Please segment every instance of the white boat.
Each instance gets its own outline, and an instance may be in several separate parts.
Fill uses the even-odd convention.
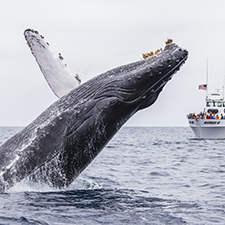
[[[192,129],[197,139],[225,139],[225,120],[224,116],[225,112],[225,105],[224,94],[222,94],[218,92],[219,93],[212,93],[207,96],[206,97],[206,105],[203,112],[197,115],[190,114],[187,116],[190,128]]]

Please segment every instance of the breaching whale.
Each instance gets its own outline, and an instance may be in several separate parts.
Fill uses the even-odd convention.
[[[54,103],[48,108],[30,124],[3,144],[0,148],[0,190],[3,192],[18,182],[27,177],[31,179],[41,181],[46,183],[53,187],[60,188],[65,188],[83,171],[129,118],[138,111],[152,105],[156,100],[165,85],[179,69],[188,57],[188,52],[175,44],[170,44],[164,48],[162,52],[148,59],[139,61],[113,69],[93,78],[74,89]]]
[[[64,62],[61,53],[58,55],[56,55],[50,50],[49,43],[45,41],[43,36],[37,31],[32,29],[27,29],[23,32],[28,45],[30,47],[31,51],[35,58],[37,63],[47,82],[50,87],[55,95],[59,98],[68,93],[75,88],[81,83],[81,79],[78,75],[74,75],[68,70],[67,66]]]

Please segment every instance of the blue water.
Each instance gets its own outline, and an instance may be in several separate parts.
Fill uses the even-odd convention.
[[[141,128],[123,127],[92,163],[67,190],[53,190],[48,187],[37,184],[23,182],[11,189],[9,193],[0,194],[0,224],[100,224],[176,224],[225,224],[225,140],[195,140],[189,127],[151,127]],[[0,144],[22,128],[0,127]]]

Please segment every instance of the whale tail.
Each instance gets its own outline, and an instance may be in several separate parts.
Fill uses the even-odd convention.
[[[64,62],[63,57],[60,52],[57,56],[51,51],[49,47],[49,43],[45,41],[43,36],[39,34],[39,32],[32,29],[26,29],[24,33],[25,38],[30,49],[35,58],[37,63],[47,82],[50,87],[55,95],[60,98],[71,91],[71,90],[75,88],[81,83],[81,78],[77,75],[73,75],[66,67],[68,66]]]

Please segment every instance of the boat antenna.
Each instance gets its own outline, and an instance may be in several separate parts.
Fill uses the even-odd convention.
[[[207,84],[206,89],[206,98],[208,98],[208,59],[207,57],[206,68],[206,86]]]
[[[224,75],[224,80],[222,88],[222,97],[224,101],[224,85],[225,81],[225,77]]]
[[[224,84],[222,87],[222,100],[224,100]]]

